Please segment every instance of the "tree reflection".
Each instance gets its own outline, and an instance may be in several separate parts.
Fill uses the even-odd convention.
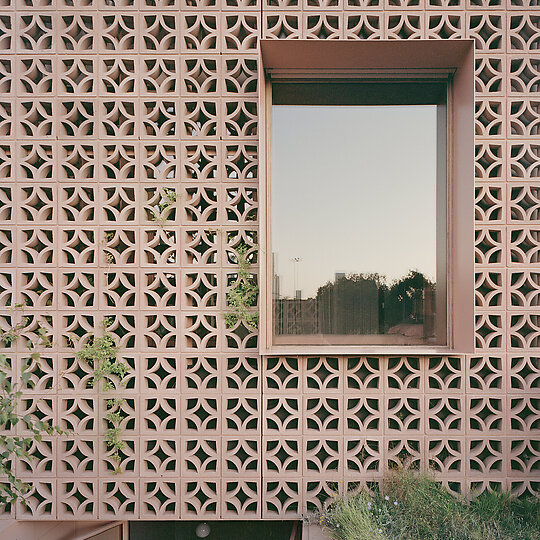
[[[378,274],[352,274],[336,277],[335,281],[327,283],[319,288],[315,298],[303,299],[278,299],[274,301],[274,315],[275,333],[280,334],[391,334],[412,337],[432,337],[434,333],[435,284],[418,270],[411,270],[404,276],[388,284],[385,276]]]

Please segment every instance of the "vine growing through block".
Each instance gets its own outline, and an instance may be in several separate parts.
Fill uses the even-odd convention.
[[[0,354],[0,433],[0,474],[3,478],[0,482],[0,503],[5,511],[9,511],[9,507],[17,502],[27,505],[26,497],[32,488],[32,483],[22,481],[16,474],[15,461],[20,460],[31,460],[36,458],[30,452],[32,445],[41,443],[44,435],[67,434],[59,425],[53,425],[47,421],[37,419],[31,414],[22,414],[18,412],[23,394],[22,387],[33,387],[31,365],[39,365],[40,357],[39,346],[48,348],[52,346],[44,328],[38,324],[37,328],[34,332],[37,337],[37,343],[31,339],[26,340],[27,356],[22,358],[21,362],[20,373],[18,377],[12,359],[6,354]],[[8,330],[0,333],[0,343],[8,349],[22,337],[30,322],[30,318],[23,316],[20,322],[12,325]],[[17,425],[22,424],[27,434],[14,434]],[[24,311],[24,304],[15,304],[9,311]]]
[[[250,270],[251,265],[247,256],[248,246],[242,245],[237,248],[237,262],[238,268],[236,280],[227,294],[227,306],[229,310],[225,315],[225,323],[228,328],[233,328],[239,321],[244,322],[249,329],[254,330],[258,329],[259,313],[252,310],[257,304],[257,300],[259,292],[259,288]]]
[[[76,353],[77,358],[86,362],[94,370],[90,385],[97,388],[102,381],[102,390],[106,392],[118,390],[126,385],[125,378],[129,371],[129,366],[124,362],[118,359],[119,348],[114,337],[108,330],[112,323],[111,319],[105,318],[102,324],[102,335],[93,334],[87,344]],[[107,425],[105,436],[107,447],[113,451],[112,459],[118,464],[113,471],[120,474],[122,461],[121,452],[126,446],[126,442],[121,439],[122,432],[121,423],[126,416],[122,409],[125,399],[117,397],[106,400],[106,413],[105,418]],[[118,381],[118,386],[115,382],[115,377]]]

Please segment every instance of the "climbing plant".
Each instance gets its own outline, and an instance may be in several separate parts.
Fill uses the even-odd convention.
[[[93,377],[90,384],[93,388],[98,385],[100,381],[104,381],[102,389],[105,391],[110,390],[114,390],[116,387],[110,376],[113,375],[119,377],[121,386],[124,378],[129,370],[129,366],[117,358],[119,349],[112,334],[106,330],[112,322],[108,317],[102,323],[103,332],[101,335],[93,334],[83,348],[78,351],[76,355],[78,359],[87,362],[89,366],[93,369]]]
[[[27,356],[22,359],[19,377],[17,379],[12,361],[6,354],[0,354],[0,433],[0,475],[4,478],[0,483],[0,504],[4,506],[13,504],[18,501],[26,505],[25,495],[32,489],[31,483],[23,482],[15,473],[15,462],[22,459],[31,460],[35,458],[30,452],[33,442],[40,443],[44,435],[62,434],[67,433],[58,426],[39,419],[29,414],[19,414],[19,407],[22,397],[22,387],[32,387],[30,367],[32,363],[39,364],[40,354],[38,347],[51,347],[45,328],[39,326],[35,332],[37,338],[35,342],[30,339],[26,341]],[[0,334],[0,341],[5,347],[9,347],[22,337],[23,332],[30,322],[30,318],[22,316],[21,321]],[[15,433],[17,424],[22,424],[27,432],[24,436]],[[11,310],[24,310],[24,304],[16,304]]]
[[[105,440],[108,448],[113,450],[112,458],[117,464],[114,470],[115,473],[121,473],[121,468],[120,466],[122,461],[121,452],[126,446],[126,442],[121,439],[122,430],[120,426],[121,422],[126,416],[122,409],[125,399],[121,398],[108,399],[106,403],[107,408],[106,419],[108,427],[105,433]]]
[[[163,227],[169,219],[170,209],[178,201],[178,195],[173,188],[164,187],[164,188],[160,190],[160,199],[157,205],[151,211],[152,220],[156,222],[159,226]]]
[[[117,357],[119,350],[114,337],[108,330],[112,323],[112,319],[106,318],[103,322],[101,335],[93,334],[88,342],[76,354],[77,358],[86,362],[93,370],[93,375],[90,383],[91,387],[98,387],[102,381],[102,391],[113,391],[125,386],[125,378],[129,370],[129,366]],[[122,431],[121,424],[126,415],[121,408],[126,399],[115,397],[106,401],[106,412],[105,419],[107,423],[107,429],[105,433],[105,440],[108,448],[113,450],[112,458],[118,464],[113,472],[117,473],[121,472],[121,452],[126,446],[125,441],[121,440]],[[118,383],[115,382],[115,377]]]
[[[248,247],[242,244],[237,250],[237,263],[238,267],[237,278],[227,294],[227,306],[229,311],[225,313],[225,321],[227,328],[232,328],[240,321],[244,322],[247,327],[253,330],[258,329],[259,316],[258,312],[251,309],[256,305],[259,292],[259,288],[250,270],[251,265],[247,256]]]

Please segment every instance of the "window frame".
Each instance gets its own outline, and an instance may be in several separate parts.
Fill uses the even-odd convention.
[[[261,136],[260,145],[260,260],[261,309],[259,347],[261,354],[445,354],[474,352],[474,83],[474,42],[470,40],[437,41],[433,40],[389,41],[368,42],[364,41],[262,40],[259,75]],[[447,80],[446,135],[446,209],[442,218],[437,210],[437,219],[446,219],[447,243],[445,253],[446,259],[446,345],[411,345],[375,344],[371,345],[273,344],[271,224],[270,198],[271,188],[270,154],[273,81],[288,82],[314,81],[328,78],[341,78],[352,81],[377,80],[397,80],[403,82],[437,80]]]

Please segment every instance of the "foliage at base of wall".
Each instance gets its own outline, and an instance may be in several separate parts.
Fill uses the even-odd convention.
[[[420,539],[441,540],[537,540],[540,536],[540,499],[513,498],[508,492],[486,490],[480,495],[467,498],[454,496],[430,475],[402,470],[389,477],[373,492],[362,491],[344,498],[337,498],[316,518],[335,540],[414,540]]]

